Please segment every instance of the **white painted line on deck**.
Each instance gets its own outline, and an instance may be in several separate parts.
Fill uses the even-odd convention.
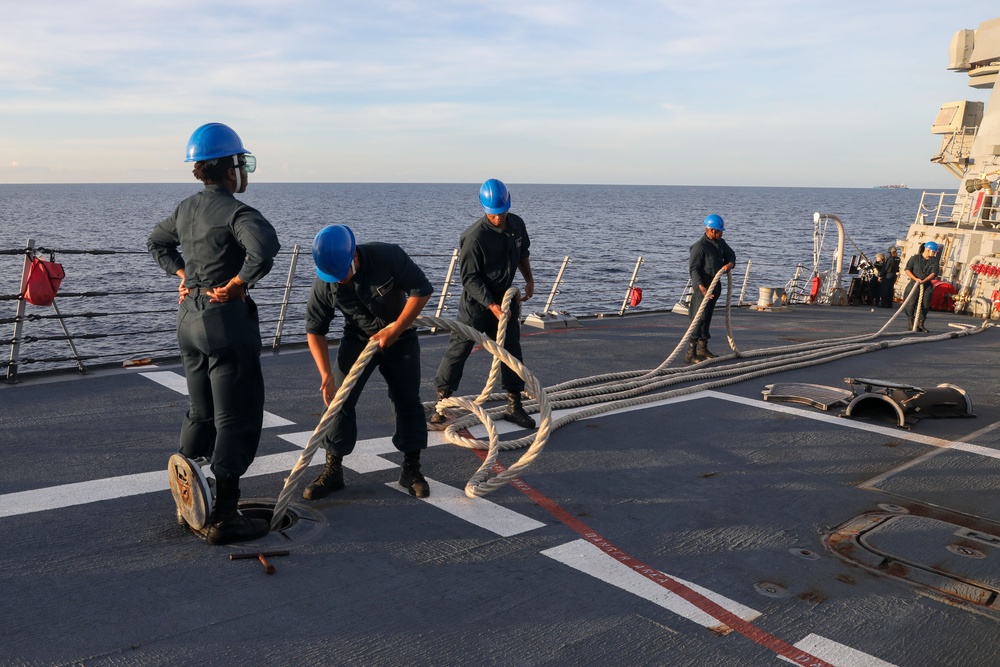
[[[380,456],[398,452],[392,442],[391,436],[358,441],[352,453],[343,459],[343,467],[359,473],[367,473],[401,467],[399,465]],[[303,431],[294,433],[281,434],[277,437],[304,449],[313,435],[313,431]],[[449,444],[432,431],[428,438],[428,447]],[[325,461],[325,451],[321,448],[315,453],[314,457]]]
[[[152,372],[142,372],[138,374],[178,393],[187,396],[188,394],[186,380],[183,376],[171,371],[156,371]],[[270,428],[287,426],[295,423],[266,411],[264,411],[263,420],[263,428]]]
[[[163,470],[67,484],[0,495],[0,518],[69,507],[149,493],[170,490],[165,464]],[[292,451],[278,454],[257,457],[244,476],[250,477],[289,472],[300,457],[300,452]],[[323,458],[314,458],[310,466],[318,465],[325,462]],[[207,466],[204,470],[207,476],[212,476]]]
[[[893,664],[839,643],[814,634],[810,634],[802,640],[794,644],[795,647],[837,667],[898,667]],[[793,664],[798,664],[793,661],[782,656],[778,656],[781,660]]]
[[[50,510],[136,495],[169,488],[165,465],[162,471],[144,473],[69,484],[0,495],[0,518]]]
[[[63,508],[143,494],[169,490],[165,463],[163,470],[54,486],[0,495],[0,518]],[[358,441],[354,453],[344,459],[344,467],[361,474],[401,467],[379,455],[397,452],[389,437]],[[282,473],[288,475],[301,456],[301,451],[290,451],[256,457],[243,478]],[[305,447],[312,431],[279,435],[285,440],[300,447]],[[324,465],[326,456],[321,449],[312,458],[308,467]],[[434,433],[428,444],[435,446],[446,443]],[[211,477],[211,470],[206,466],[205,474]],[[445,489],[442,493],[447,496],[447,487],[443,485]]]
[[[847,428],[875,433],[896,439],[979,455],[990,458],[1000,459],[1000,450],[960,441],[952,441],[940,438],[911,433],[897,429],[869,424],[829,414],[821,414],[802,409],[760,400],[727,394],[712,390],[708,390],[691,396],[710,397],[777,412],[799,416]]]
[[[545,524],[480,497],[468,498],[463,491],[426,477],[430,490],[430,497],[419,499],[458,518],[494,533],[502,537],[508,537],[544,527]],[[387,486],[407,495],[410,493],[395,481],[386,483]]]
[[[720,625],[720,621],[679,596],[617,560],[586,540],[580,539],[563,545],[542,551],[544,555],[632,594],[647,600],[707,628],[715,628]],[[676,576],[667,574],[670,578],[695,591],[742,619],[750,621],[760,616],[760,612]]]

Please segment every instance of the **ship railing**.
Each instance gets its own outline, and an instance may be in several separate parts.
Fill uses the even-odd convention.
[[[176,340],[177,281],[162,273],[145,250],[51,248],[31,242],[23,248],[0,251],[0,346],[11,349],[7,361],[0,361],[0,371],[9,383],[16,383],[19,374],[76,371],[83,374],[95,368],[145,365],[179,358]],[[531,256],[536,294],[521,305],[522,318],[532,314],[567,314],[577,318],[622,316],[627,313],[670,312],[688,279],[687,265],[664,253],[649,252],[626,257],[605,256],[585,258]],[[304,262],[299,245],[279,253],[270,276],[250,291],[257,304],[264,348],[281,349],[306,345],[304,312],[315,274],[310,256]],[[410,253],[435,287],[434,316],[457,318],[461,292],[456,249],[448,253]],[[30,259],[36,256],[60,262],[67,273],[52,307],[27,304],[23,291]],[[748,266],[741,285],[734,275],[734,290],[739,288],[740,304],[746,291],[754,289]],[[342,317],[337,316],[331,326],[331,339],[342,334]],[[514,286],[524,287],[519,275]],[[6,317],[4,303],[11,304]]]
[[[971,195],[955,192],[923,192],[913,224],[936,227],[944,226],[975,230],[982,228],[991,229],[1000,225],[1000,193],[991,195],[983,189]]]

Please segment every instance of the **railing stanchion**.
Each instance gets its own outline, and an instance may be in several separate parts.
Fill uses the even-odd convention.
[[[456,265],[458,261],[458,255],[459,251],[456,247],[452,253],[448,269],[444,280],[438,305],[435,313],[435,317],[439,318],[443,316],[442,314],[445,309],[445,304]],[[436,334],[436,328],[432,328],[431,332]]]
[[[626,294],[619,312],[619,316],[624,316],[627,307],[629,302],[639,269],[643,262],[643,257],[639,256],[627,289]]]
[[[9,364],[7,370],[6,383],[13,384],[17,382],[17,374],[20,342],[22,335],[26,302],[24,297],[27,287],[28,276],[35,245],[34,239],[29,238],[26,242],[25,255],[23,263],[21,280],[12,340]]]
[[[745,273],[742,284],[737,305],[738,307],[743,305],[743,301],[748,280],[750,269],[752,265],[752,260],[748,260]]]
[[[558,289],[563,279],[563,276],[567,266],[571,261],[569,256],[565,256],[558,273],[547,301],[544,308],[543,313],[547,313],[551,312],[551,308],[555,297],[558,292]]]
[[[61,327],[66,336],[78,368],[78,369],[81,374],[86,374],[87,370],[82,361],[73,341],[72,337],[57,305],[55,299],[53,299],[52,306],[56,314]]]
[[[285,285],[280,312],[272,345],[272,350],[279,350],[280,348],[283,326],[286,316],[290,300],[300,249],[299,244],[295,244],[293,248],[289,269]]]

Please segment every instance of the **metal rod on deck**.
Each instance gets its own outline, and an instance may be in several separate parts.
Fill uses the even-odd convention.
[[[14,331],[12,339],[10,357],[6,378],[6,383],[13,384],[17,382],[17,374],[20,342],[22,334],[26,302],[24,296],[27,288],[27,284],[35,243],[34,239],[29,238],[26,242],[26,247],[16,312]]]
[[[442,289],[438,305],[434,316],[440,318],[445,308],[445,304],[455,267],[458,261],[458,250],[456,247],[453,251]],[[436,332],[436,328],[431,328],[432,333]]]
[[[300,248],[299,244],[295,244],[293,248],[280,311],[272,346],[272,350],[279,350],[282,336],[283,326],[285,320],[293,286],[293,281],[297,265],[297,260],[300,252]]]
[[[563,276],[567,266],[570,262],[570,256],[565,256],[556,278],[549,296],[544,308],[543,313],[547,313],[551,312],[551,308],[563,278]]]
[[[737,306],[742,306],[748,279],[750,269],[752,265],[752,260],[748,260],[744,277],[740,292],[738,301]]]
[[[629,302],[639,269],[643,262],[643,257],[639,256],[627,289],[626,294],[619,312],[619,316],[624,316],[627,306]]]
[[[86,374],[87,370],[84,365],[76,348],[71,335],[56,304],[55,299],[53,299],[52,306],[55,311],[58,320],[66,336],[72,352],[74,360],[76,361],[78,369],[81,374]]]

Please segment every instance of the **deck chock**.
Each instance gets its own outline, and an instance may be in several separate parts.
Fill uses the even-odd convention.
[[[899,427],[909,429],[921,418],[974,417],[972,401],[964,390],[954,385],[945,383],[929,388],[864,378],[844,378],[851,390],[805,383],[782,383],[767,385],[762,393],[764,400],[802,403],[823,410],[829,410],[836,406],[846,406],[839,415],[850,418],[888,421]]]
[[[179,453],[171,455],[168,464],[168,476],[170,489],[176,504],[178,514],[195,532],[205,528],[214,508],[214,499],[211,487],[198,462],[190,459]]]
[[[550,311],[543,313],[533,313],[528,315],[523,322],[524,325],[542,329],[576,328],[581,326],[577,318],[564,311],[554,312]]]

